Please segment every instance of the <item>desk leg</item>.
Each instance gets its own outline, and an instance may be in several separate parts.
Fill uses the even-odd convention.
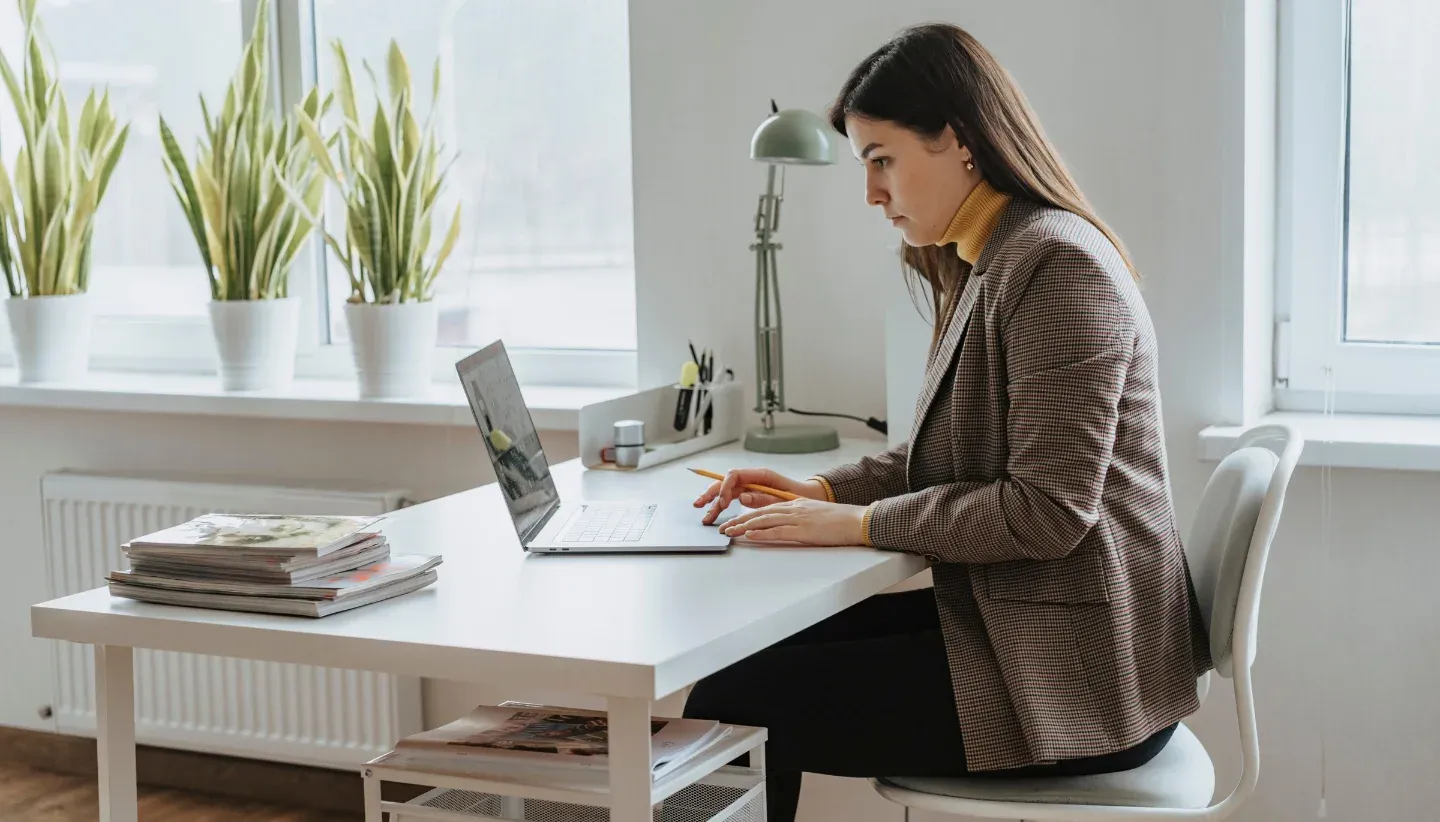
[[[98,776],[100,822],[138,822],[138,802],[136,777],[133,651],[130,647],[96,645],[93,650],[96,681]]]
[[[610,698],[607,702],[610,754],[611,822],[649,822],[652,818],[651,788],[651,701],[643,698]]]
[[[384,814],[381,809],[382,796],[381,781],[368,767],[362,771],[365,822],[384,822]]]

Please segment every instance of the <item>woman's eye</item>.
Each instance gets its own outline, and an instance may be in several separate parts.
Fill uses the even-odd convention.
[[[877,169],[885,168],[888,164],[890,158],[884,157],[875,157],[871,161]]]

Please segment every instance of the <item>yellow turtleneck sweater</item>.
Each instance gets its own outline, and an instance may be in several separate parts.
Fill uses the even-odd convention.
[[[997,224],[1003,211],[1010,201],[1010,196],[997,191],[986,181],[982,179],[966,198],[952,220],[947,230],[937,245],[956,244],[959,257],[972,265],[977,261],[987,241]]]

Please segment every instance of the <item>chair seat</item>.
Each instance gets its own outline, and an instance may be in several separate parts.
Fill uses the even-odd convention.
[[[992,802],[1150,808],[1199,809],[1208,806],[1213,796],[1215,777],[1211,758],[1195,735],[1182,722],[1164,749],[1145,765],[1128,771],[1080,777],[1014,778],[977,777],[944,778],[894,777],[875,780],[875,788],[889,800],[905,805],[959,813],[975,813],[975,804]],[[961,801],[948,803],[943,796]]]

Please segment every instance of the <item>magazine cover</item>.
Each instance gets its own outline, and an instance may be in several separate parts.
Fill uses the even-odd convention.
[[[135,548],[151,547],[174,548],[213,547],[272,553],[277,552],[322,553],[345,546],[361,537],[361,532],[378,522],[379,517],[250,514],[242,515],[209,514],[194,519],[186,523],[132,540],[129,545]]]
[[[562,765],[604,767],[608,761],[608,719],[604,712],[529,706],[525,707],[481,706],[466,716],[447,725],[401,739],[395,753],[456,758],[485,758],[531,762],[537,765]],[[712,720],[654,717],[651,721],[652,775],[659,777],[723,735],[729,729]]]
[[[329,573],[382,559],[390,552],[388,541],[382,534],[366,537],[362,534],[358,540],[324,555],[308,554],[251,552],[242,548],[217,550],[213,548],[151,548],[122,544],[122,551],[135,567],[149,564],[174,566],[200,574],[222,571],[289,572],[328,568],[332,569]],[[354,560],[352,565],[343,564]]]
[[[583,756],[608,755],[607,721],[606,717],[536,710],[515,712],[497,728],[450,740],[448,744],[461,746]],[[663,719],[652,719],[651,726],[652,735],[662,730],[668,723]]]

